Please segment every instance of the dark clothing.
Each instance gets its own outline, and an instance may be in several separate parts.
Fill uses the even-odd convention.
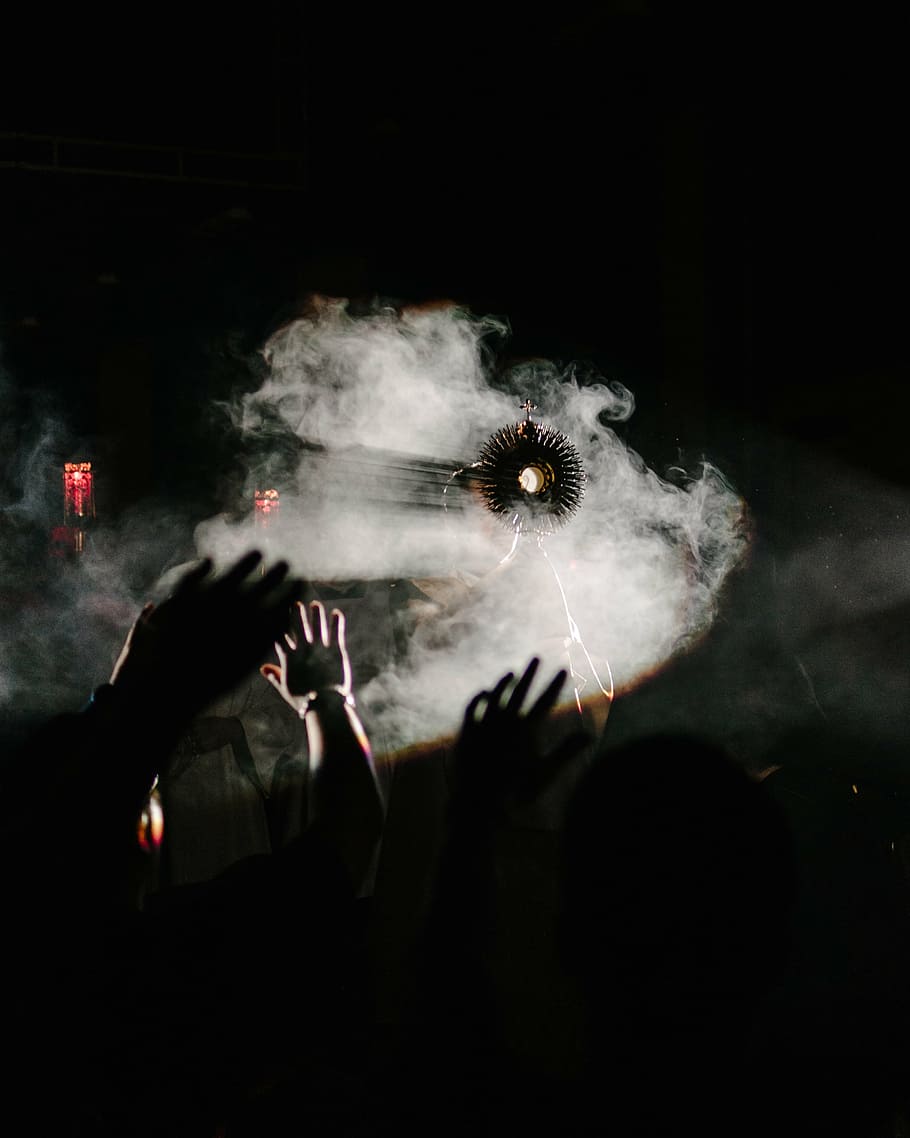
[[[288,1080],[305,1096],[318,1070],[343,1069],[356,1052],[367,1017],[362,942],[363,911],[337,855],[318,838],[306,833],[276,855],[248,858],[210,882],[171,890],[149,899],[142,910],[129,906],[127,884],[142,859],[135,847],[136,821],[148,756],[141,741],[131,748],[119,722],[106,723],[91,709],[81,716],[60,717],[33,742],[3,784],[5,941],[7,968],[6,1027],[15,1048],[4,1068],[4,1096],[9,1116],[20,1118],[23,1133],[80,1136],[210,1135],[236,1112]]]

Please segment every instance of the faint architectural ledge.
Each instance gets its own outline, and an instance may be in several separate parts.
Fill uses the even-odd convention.
[[[0,132],[0,168],[56,173],[77,174],[228,186],[240,186],[276,190],[299,190],[305,187],[304,156],[298,152],[233,152],[177,146],[147,145],[66,136]]]

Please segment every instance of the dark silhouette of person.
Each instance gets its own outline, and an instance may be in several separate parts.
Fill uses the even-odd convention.
[[[420,1093],[409,1100],[410,1116],[396,1118],[396,1126],[416,1132],[430,1119],[436,1134],[542,1132],[555,1121],[553,1086],[545,1073],[526,1070],[521,1053],[522,1013],[513,1003],[513,992],[532,993],[553,982],[545,949],[548,933],[547,906],[542,895],[527,896],[529,882],[522,872],[527,858],[535,853],[536,839],[548,839],[532,819],[532,807],[560,773],[580,757],[590,741],[576,716],[569,729],[556,738],[547,730],[568,673],[557,671],[535,700],[529,696],[541,662],[535,657],[519,678],[508,672],[491,688],[478,693],[467,707],[454,754],[451,792],[420,964],[422,1007],[408,1061],[417,1069]],[[525,905],[532,911],[526,929],[535,942],[514,936],[509,921]]]
[[[790,952],[789,918],[794,886],[792,843],[783,816],[761,786],[715,746],[687,736],[657,736],[605,751],[579,781],[566,814],[562,940],[563,956],[580,983],[587,1027],[587,1088],[580,1107],[597,1132],[651,1135],[675,1133],[748,1134],[753,1123],[751,1101],[760,1091],[762,1074],[755,1070],[754,1025],[765,994],[784,969]]]
[[[112,676],[81,713],[60,716],[38,733],[5,769],[2,784],[3,885],[8,917],[8,1025],[19,1046],[6,1065],[4,1085],[10,1110],[32,1133],[88,1135],[212,1134],[290,1081],[305,1095],[307,1086],[319,1090],[321,1071],[345,1071],[362,1035],[364,989],[358,896],[381,831],[383,806],[346,677],[342,623],[335,622],[331,637],[319,611],[315,642],[303,613],[296,641],[285,640],[288,610],[302,590],[282,562],[260,575],[260,555],[251,553],[214,579],[207,561],[186,575],[167,602],[145,608],[133,628]],[[306,831],[276,856],[245,859],[211,882],[149,897],[145,888],[155,848],[143,820],[156,779],[188,723],[222,691],[237,683],[279,641],[285,654],[272,678],[319,741],[321,760]]]

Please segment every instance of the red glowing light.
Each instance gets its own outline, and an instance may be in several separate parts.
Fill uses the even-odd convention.
[[[164,823],[164,817],[160,797],[157,789],[153,789],[139,819],[137,826],[137,838],[140,849],[147,854],[158,850],[163,839]]]
[[[264,490],[256,490],[254,495],[255,519],[258,526],[264,527],[274,520],[280,509],[280,500],[279,493],[275,488]]]
[[[64,464],[63,480],[64,488],[64,524],[69,525],[78,525],[95,516],[92,464],[88,462],[68,463]]]

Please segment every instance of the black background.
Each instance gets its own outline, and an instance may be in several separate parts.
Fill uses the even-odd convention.
[[[514,16],[492,6],[351,9],[267,1],[237,17],[205,6],[156,5],[153,10],[34,11],[9,23],[1,129],[30,139],[6,139],[0,178],[0,313],[7,424],[49,403],[69,425],[75,447],[100,458],[112,512],[146,496],[218,498],[220,470],[232,461],[210,403],[254,382],[245,360],[310,291],[408,301],[448,298],[510,319],[513,354],[587,360],[634,391],[639,406],[625,434],[654,467],[711,456],[749,496],[764,462],[754,429],[799,439],[858,466],[905,483],[903,413],[904,205],[900,29],[868,5],[838,19],[799,8],[640,4],[564,5]],[[201,175],[242,183],[250,166],[232,155],[261,156],[251,185],[35,168],[40,136],[60,137],[71,168],[148,167],[149,146],[207,153]],[[78,139],[145,147],[139,151],[77,147]],[[8,500],[18,473],[6,470]]]
[[[858,759],[888,777],[879,827],[908,864],[906,746],[907,579],[888,543],[905,528],[906,488],[906,36],[890,5],[830,6],[635,2],[486,5],[181,4],[32,7],[5,13],[0,32],[0,513],[29,495],[28,479],[48,479],[36,551],[58,518],[60,462],[89,457],[97,466],[100,523],[147,503],[164,503],[156,545],[176,536],[172,512],[205,517],[228,505],[241,457],[218,404],[257,385],[255,354],[273,328],[299,311],[309,292],[406,303],[448,299],[510,320],[512,355],[583,361],[634,391],[638,410],[619,430],[655,470],[710,458],[745,496],[756,520],[755,573],[722,610],[706,649],[611,713],[612,739],[696,724],[765,768],[777,757],[811,759],[805,787],[795,763],[796,802],[825,794],[820,762],[844,761],[836,787],[853,807]],[[100,652],[67,613],[43,640],[62,678],[55,690],[18,583],[36,577],[0,530],[0,616],[11,625],[12,671],[26,660],[22,690],[80,693],[99,675]],[[837,903],[830,917],[873,939],[863,906]],[[851,1032],[877,1063],[891,1036],[877,1027]],[[806,721],[826,730],[819,743],[789,744],[785,729]],[[868,966],[875,1008],[895,1002],[882,971]],[[50,453],[38,445],[48,417],[61,420]],[[831,942],[826,912],[807,951]],[[886,756],[869,759],[872,740],[889,744]],[[832,498],[851,494],[840,515]]]

